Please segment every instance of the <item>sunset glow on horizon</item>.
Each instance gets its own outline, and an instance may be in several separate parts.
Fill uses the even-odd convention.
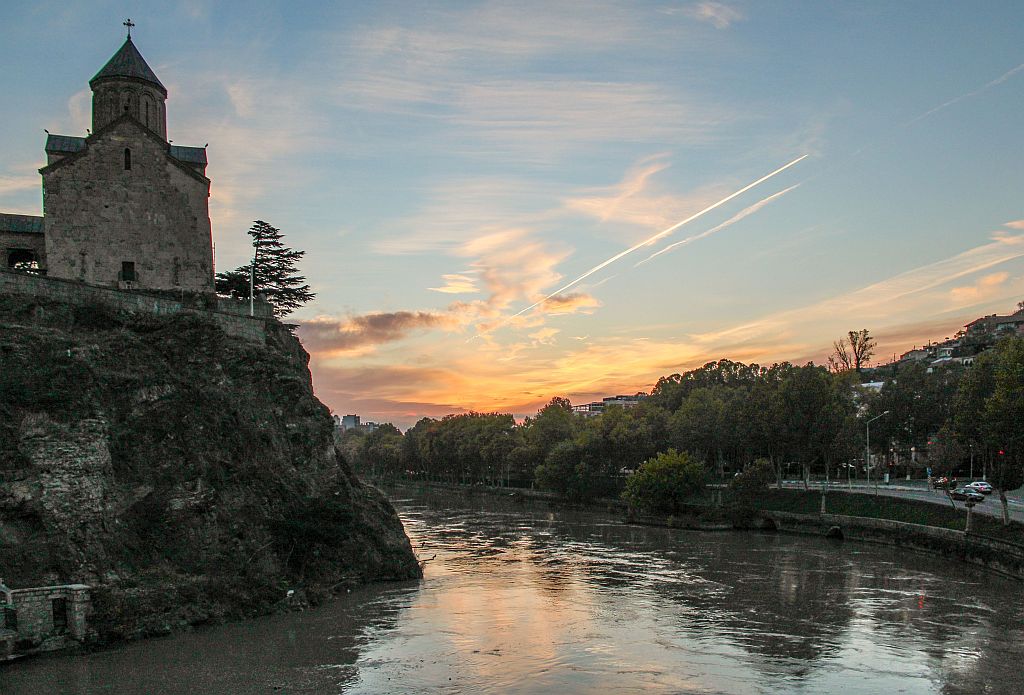
[[[1024,6],[1006,1],[979,11],[969,5],[680,2],[255,3],[184,1],[68,7],[54,3],[9,3],[0,10],[0,34],[7,45],[0,168],[0,212],[41,215],[38,168],[44,164],[43,131],[84,136],[90,108],[88,81],[121,44],[125,11],[137,22],[132,38],[168,90],[168,136],[178,145],[209,145],[212,223],[220,272],[247,263],[250,222],[261,218],[282,229],[287,243],[308,253],[300,266],[318,298],[291,317],[309,353],[317,396],[335,412],[408,427],[421,417],[476,410],[530,415],[554,395],[580,402],[650,390],[658,378],[722,358],[746,362],[823,362],[834,338],[865,327],[880,340],[877,361],[953,333],[974,317],[1011,311],[1024,297],[1024,51],[1018,41]],[[42,34],[56,50],[35,49]]]

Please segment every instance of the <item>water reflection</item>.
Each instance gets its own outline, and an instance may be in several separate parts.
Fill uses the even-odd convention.
[[[613,692],[816,693],[1023,693],[1024,633],[1020,583],[957,564],[889,548],[779,535],[693,532],[631,526],[594,514],[561,512],[491,499],[456,501],[450,496],[417,495],[396,502],[419,556],[427,561],[423,583],[364,589],[314,611],[216,628],[82,657],[37,660],[12,665],[0,672],[0,692],[10,695],[21,693],[342,692]]]

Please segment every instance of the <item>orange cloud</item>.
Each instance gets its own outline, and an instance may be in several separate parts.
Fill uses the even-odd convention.
[[[591,295],[583,292],[577,292],[561,295],[556,295],[545,300],[538,306],[537,310],[550,315],[563,315],[577,313],[593,313],[593,309],[601,306],[601,302]]]
[[[427,288],[432,291],[449,294],[466,294],[475,293],[479,291],[475,284],[476,279],[464,274],[446,274],[441,276],[445,282],[444,286]]]
[[[1009,277],[1009,272],[999,272],[986,275],[978,279],[974,284],[965,286],[955,287],[949,291],[949,296],[955,306],[968,306],[996,296],[1005,285]]]

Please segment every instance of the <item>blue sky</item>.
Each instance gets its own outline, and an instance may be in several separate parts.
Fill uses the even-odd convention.
[[[650,388],[657,377],[721,357],[764,362],[821,360],[832,340],[850,329],[871,328],[886,355],[949,334],[975,314],[1009,311],[1024,295],[1024,129],[1023,5],[1019,3],[628,2],[242,3],[185,2],[4,3],[0,11],[4,56],[0,176],[0,211],[39,214],[43,131],[83,135],[89,119],[88,80],[121,45],[124,16],[132,16],[136,44],[168,89],[169,137],[180,145],[210,144],[211,209],[219,269],[235,268],[247,258],[245,228],[257,217],[277,225],[307,256],[303,269],[320,296],[295,316],[310,351],[317,393],[335,411],[408,425],[419,416],[473,409],[529,413],[554,394],[582,400]],[[518,318],[514,315],[602,262],[806,153],[808,158],[651,246],[641,248]],[[721,226],[715,231],[636,265],[664,247]]]

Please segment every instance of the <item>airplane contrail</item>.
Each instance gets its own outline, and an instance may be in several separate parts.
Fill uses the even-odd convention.
[[[681,221],[619,253],[589,270],[562,287],[520,311],[487,331],[479,332],[476,337],[497,329],[555,296],[573,287],[588,277],[635,251],[645,246],[649,245],[670,234],[677,229],[712,211],[796,164],[810,155],[804,154],[733,193]]]
[[[993,87],[1005,82],[1016,74],[1024,70],[1024,62],[1004,73],[1004,74],[974,90],[953,98],[937,106],[910,120],[902,125],[909,126],[930,116],[935,113],[961,101],[972,97],[982,93]]]
[[[751,205],[727,220],[705,231],[669,245],[651,255],[647,258],[636,263],[635,268],[679,246],[705,238],[724,229],[756,212],[772,201],[797,188],[801,184],[796,184],[771,195]]]

